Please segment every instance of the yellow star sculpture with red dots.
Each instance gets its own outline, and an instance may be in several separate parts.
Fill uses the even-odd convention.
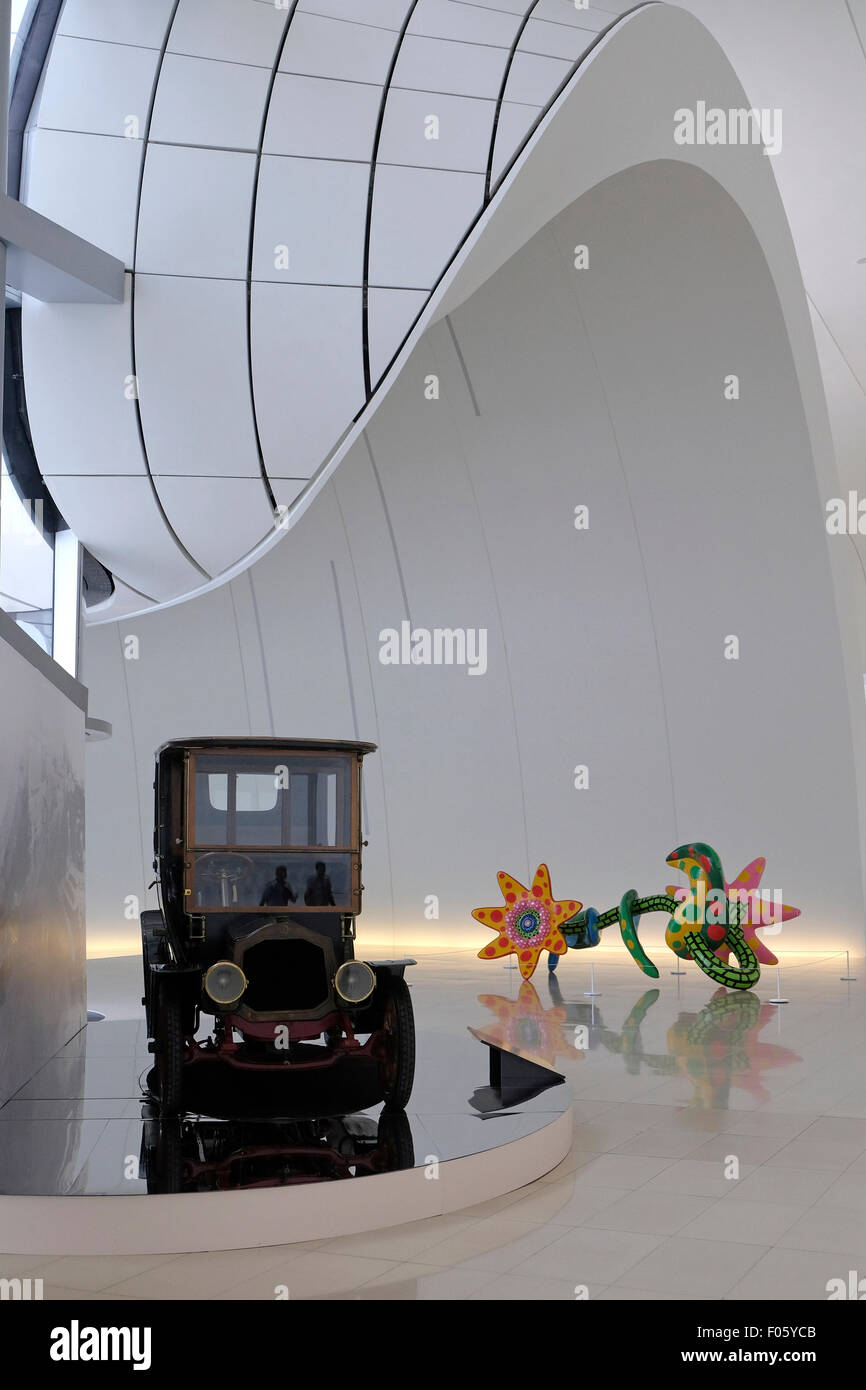
[[[473,917],[496,933],[498,938],[478,952],[479,959],[493,959],[515,954],[523,978],[528,980],[536,968],[540,954],[545,950],[557,955],[564,954],[568,948],[559,927],[581,909],[582,904],[576,900],[553,901],[549,870],[545,864],[541,864],[536,871],[531,888],[527,889],[514,877],[502,871],[498,872],[498,881],[504,900],[504,906],[477,908],[472,911]]]

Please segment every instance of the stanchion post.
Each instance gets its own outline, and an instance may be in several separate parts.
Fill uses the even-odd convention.
[[[781,970],[778,964],[776,968],[777,980],[777,990],[776,997],[769,1000],[769,1004],[778,1005],[789,1003],[789,999],[782,997],[781,992]]]
[[[590,968],[591,972],[590,990],[584,991],[584,997],[596,997],[601,993],[595,989],[595,984],[594,963],[591,962]]]
[[[850,982],[854,981],[858,978],[850,975],[850,962],[849,951],[845,950],[846,960],[846,976],[840,977],[843,982]]]

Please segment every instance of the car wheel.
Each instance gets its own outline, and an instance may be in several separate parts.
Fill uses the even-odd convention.
[[[176,1113],[182,1109],[183,1069],[185,1046],[181,1001],[177,994],[162,981],[159,989],[156,1044],[157,1054],[157,1072],[160,1088],[160,1101],[162,1110],[170,1114]]]
[[[414,1168],[415,1156],[413,1137],[409,1120],[404,1111],[395,1111],[383,1110],[378,1127],[378,1146],[384,1150],[385,1158],[385,1171],[395,1171]]]
[[[415,1033],[413,1008],[408,987],[404,979],[389,976],[383,986],[384,998],[382,1025],[384,1057],[379,1067],[386,1110],[403,1110],[410,1099],[414,1079],[415,1061]]]

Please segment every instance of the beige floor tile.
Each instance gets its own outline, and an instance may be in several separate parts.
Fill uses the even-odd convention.
[[[866,1210],[866,1182],[862,1174],[849,1169],[833,1181],[830,1185],[817,1199],[816,1207],[839,1207],[851,1213],[863,1214]]]
[[[217,1297],[221,1301],[241,1300],[273,1301],[277,1300],[277,1291],[288,1290],[288,1301],[302,1301],[340,1296],[356,1289],[392,1269],[397,1262],[363,1257],[327,1253],[317,1249],[302,1255],[290,1264],[260,1273],[221,1292]]]
[[[626,1194],[585,1220],[582,1225],[594,1228],[664,1235],[670,1235],[678,1231],[712,1203],[712,1198],[679,1193],[652,1191],[646,1187]]]
[[[780,1304],[790,1300],[807,1300],[828,1301],[828,1281],[842,1278],[847,1289],[850,1270],[859,1271],[860,1277],[864,1274],[862,1257],[853,1253],[831,1255],[826,1252],[776,1248],[767,1252],[725,1295],[730,1300],[765,1300]]]
[[[369,1232],[337,1238],[324,1242],[320,1249],[329,1253],[344,1254],[355,1254],[405,1263],[410,1262],[426,1250],[452,1235],[478,1224],[477,1220],[467,1217],[463,1212],[452,1215],[430,1218]]]
[[[834,1182],[833,1171],[816,1169],[781,1168],[770,1164],[764,1164],[740,1179],[736,1189],[738,1199],[752,1201],[772,1201],[797,1204],[807,1207],[817,1200]]]
[[[428,1266],[407,1263],[396,1265],[388,1272],[352,1291],[339,1295],[341,1301],[460,1301],[472,1297],[490,1278],[489,1272],[467,1270],[463,1267],[455,1269],[432,1269]]]
[[[708,1208],[680,1230],[679,1236],[769,1246],[776,1244],[803,1214],[803,1207],[793,1204],[749,1201],[741,1200],[738,1194],[732,1194]]]
[[[518,1275],[504,1274],[485,1284],[475,1293],[470,1296],[470,1301],[482,1302],[486,1301],[499,1303],[505,1301],[523,1302],[528,1301],[565,1301],[574,1302],[576,1298],[574,1286],[565,1281],[535,1277],[529,1280]],[[594,1291],[591,1296],[600,1297],[604,1286],[599,1286],[598,1290]]]
[[[544,1185],[542,1191],[528,1195],[509,1209],[508,1215],[514,1219],[535,1222],[551,1222],[557,1225],[573,1226],[582,1224],[585,1219],[621,1197],[627,1189],[599,1187],[577,1183],[572,1176],[556,1184]]]
[[[460,1264],[460,1268],[487,1271],[491,1273],[507,1272],[517,1268],[528,1258],[543,1250],[566,1232],[570,1228],[548,1224],[528,1228],[524,1233],[513,1232],[511,1238],[488,1244],[487,1248],[465,1255]],[[428,1251],[423,1258],[428,1257]]]
[[[781,1148],[772,1156],[773,1167],[789,1167],[830,1170],[838,1175],[862,1155],[862,1146],[859,1140],[838,1140],[824,1139],[813,1125],[808,1132],[811,1137],[799,1136]]]
[[[136,1275],[169,1263],[181,1257],[176,1255],[122,1256],[109,1256],[61,1257],[45,1267],[45,1278],[82,1291],[105,1292],[115,1285]]]
[[[858,1253],[866,1271],[866,1211],[851,1212],[843,1207],[820,1206],[816,1204],[802,1215],[777,1241],[779,1247],[831,1252],[844,1249]]]
[[[609,1286],[596,1295],[599,1301],[624,1301],[647,1302],[682,1301],[682,1294],[677,1292],[637,1289],[618,1283]],[[698,1295],[691,1293],[688,1301],[714,1301],[715,1295]]]
[[[729,1110],[692,1109],[684,1107],[678,1107],[673,1114],[668,1113],[658,1119],[653,1128],[661,1127],[673,1129],[685,1129],[710,1134],[720,1132],[726,1128],[730,1114]]]
[[[45,1283],[43,1290],[43,1301],[59,1301],[77,1303],[83,1301],[113,1301],[110,1295],[92,1290],[83,1290],[79,1288],[52,1283]]]
[[[53,1255],[0,1254],[0,1278],[33,1277],[44,1277],[43,1270],[56,1261],[58,1257]]]
[[[813,1114],[779,1114],[765,1110],[731,1112],[730,1123],[725,1127],[728,1132],[734,1133],[791,1139],[802,1133],[817,1116]]]
[[[826,1114],[816,1118],[800,1137],[806,1140],[813,1138],[825,1143],[837,1143],[859,1147],[860,1153],[866,1152],[866,1119],[860,1118],[830,1116]]]
[[[684,1159],[670,1166],[648,1181],[647,1186],[650,1190],[676,1192],[681,1194],[721,1198],[727,1195],[738,1182],[743,1182],[751,1169],[741,1164],[739,1179],[726,1178],[723,1161]]]
[[[628,1271],[628,1278],[619,1280],[632,1288],[680,1294],[684,1297],[723,1297],[761,1258],[764,1248],[756,1245],[693,1239],[675,1236],[660,1244]]]
[[[486,1262],[477,1267],[492,1268],[509,1268],[563,1234],[567,1228],[548,1223],[544,1224],[512,1219],[509,1212],[488,1217],[427,1248],[418,1255],[415,1262],[427,1265],[472,1267],[472,1262],[486,1256]]]
[[[652,1235],[580,1228],[569,1232],[518,1266],[514,1272],[532,1277],[552,1278],[569,1282],[574,1286],[606,1285],[619,1278],[653,1250],[660,1242],[660,1237]]]
[[[735,1134],[730,1131],[725,1131],[705,1141],[688,1156],[699,1161],[723,1161],[730,1155],[736,1156],[742,1166],[757,1166],[772,1159],[772,1156],[788,1142],[784,1137],[772,1137],[760,1135]]]
[[[647,1127],[643,1121],[633,1119],[626,1114],[616,1119],[594,1120],[575,1126],[573,1144],[576,1149],[605,1153],[609,1152]],[[627,1111],[627,1105],[622,1108]]]
[[[574,1179],[576,1187],[591,1186],[629,1190],[637,1187],[655,1177],[670,1166],[673,1160],[664,1157],[610,1153],[601,1156],[578,1171]]]
[[[113,1284],[112,1291],[127,1297],[164,1299],[179,1298],[211,1298],[223,1293],[230,1293],[247,1279],[275,1269],[274,1283],[287,1282],[279,1277],[279,1271],[305,1257],[303,1250],[296,1246],[275,1246],[236,1251],[208,1252],[177,1256],[165,1263]]]
[[[705,1132],[686,1129],[647,1129],[616,1146],[614,1152],[618,1154],[633,1154],[647,1156],[667,1157],[673,1160],[689,1155],[706,1142]]]

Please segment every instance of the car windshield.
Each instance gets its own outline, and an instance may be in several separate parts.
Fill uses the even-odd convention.
[[[192,844],[197,847],[349,847],[351,843],[351,761],[349,756],[283,756],[274,753],[264,756],[197,755],[194,764],[191,816]]]
[[[347,911],[351,905],[351,853],[250,853],[234,851],[206,851],[194,853],[192,860],[192,901],[195,909],[213,909],[231,911],[264,908],[329,908]]]

